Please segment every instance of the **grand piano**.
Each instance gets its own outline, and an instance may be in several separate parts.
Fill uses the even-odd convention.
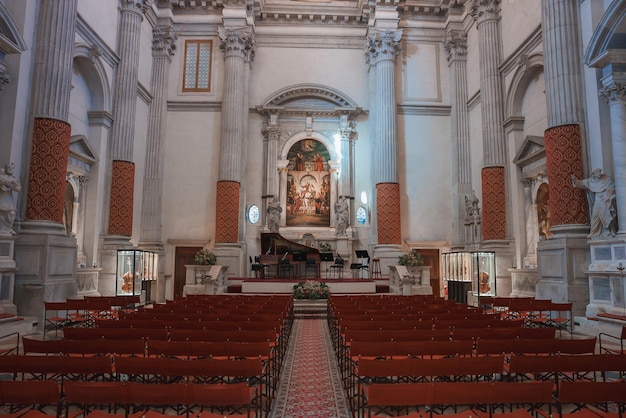
[[[284,279],[320,278],[320,267],[321,259],[319,250],[315,248],[306,246],[282,237],[279,233],[273,232],[268,233],[261,233],[261,250],[260,263],[269,266],[268,276],[275,278]]]

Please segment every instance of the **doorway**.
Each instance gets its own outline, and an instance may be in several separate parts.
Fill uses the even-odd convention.
[[[183,290],[186,283],[186,270],[185,265],[191,265],[195,264],[195,254],[203,247],[176,247],[175,252],[174,281],[174,298],[179,298],[183,296]]]
[[[430,284],[433,291],[433,295],[437,296],[441,296],[440,273],[440,251],[437,249],[420,249],[419,252],[424,260],[424,266],[431,266],[430,275]]]

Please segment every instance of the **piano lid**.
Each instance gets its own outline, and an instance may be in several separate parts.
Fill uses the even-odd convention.
[[[261,250],[263,255],[267,254],[282,255],[286,253],[293,254],[302,253],[311,255],[312,254],[319,254],[319,250],[315,248],[306,246],[282,237],[279,233],[273,232],[268,233],[261,233]]]

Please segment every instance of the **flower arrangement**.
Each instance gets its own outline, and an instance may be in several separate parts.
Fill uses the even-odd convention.
[[[330,293],[330,289],[326,283],[317,281],[310,280],[306,280],[294,285],[293,290],[293,295],[295,299],[327,299]]]
[[[203,249],[198,251],[195,255],[194,259],[194,263],[197,265],[215,265],[216,261],[216,255],[211,251],[207,249]]]
[[[417,250],[414,249],[399,257],[399,264],[406,266],[423,266],[424,262],[423,258],[421,256]]]
[[[329,243],[325,242],[319,244],[319,249],[320,251],[325,253],[332,252],[332,245]]]

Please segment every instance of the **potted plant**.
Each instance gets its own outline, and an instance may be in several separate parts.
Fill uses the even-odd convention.
[[[320,252],[325,253],[333,252],[332,251],[332,246],[330,243],[324,242],[319,244],[319,248]]]
[[[399,257],[399,264],[404,266],[411,267],[420,267],[424,265],[424,261],[417,249],[414,249]]]
[[[195,255],[194,260],[195,265],[216,265],[216,256],[213,252],[208,249],[204,249],[199,250]]]
[[[293,287],[293,295],[294,299],[308,299],[312,300],[321,299],[327,299],[330,293],[330,289],[326,283],[312,280],[309,280],[300,282]]]

